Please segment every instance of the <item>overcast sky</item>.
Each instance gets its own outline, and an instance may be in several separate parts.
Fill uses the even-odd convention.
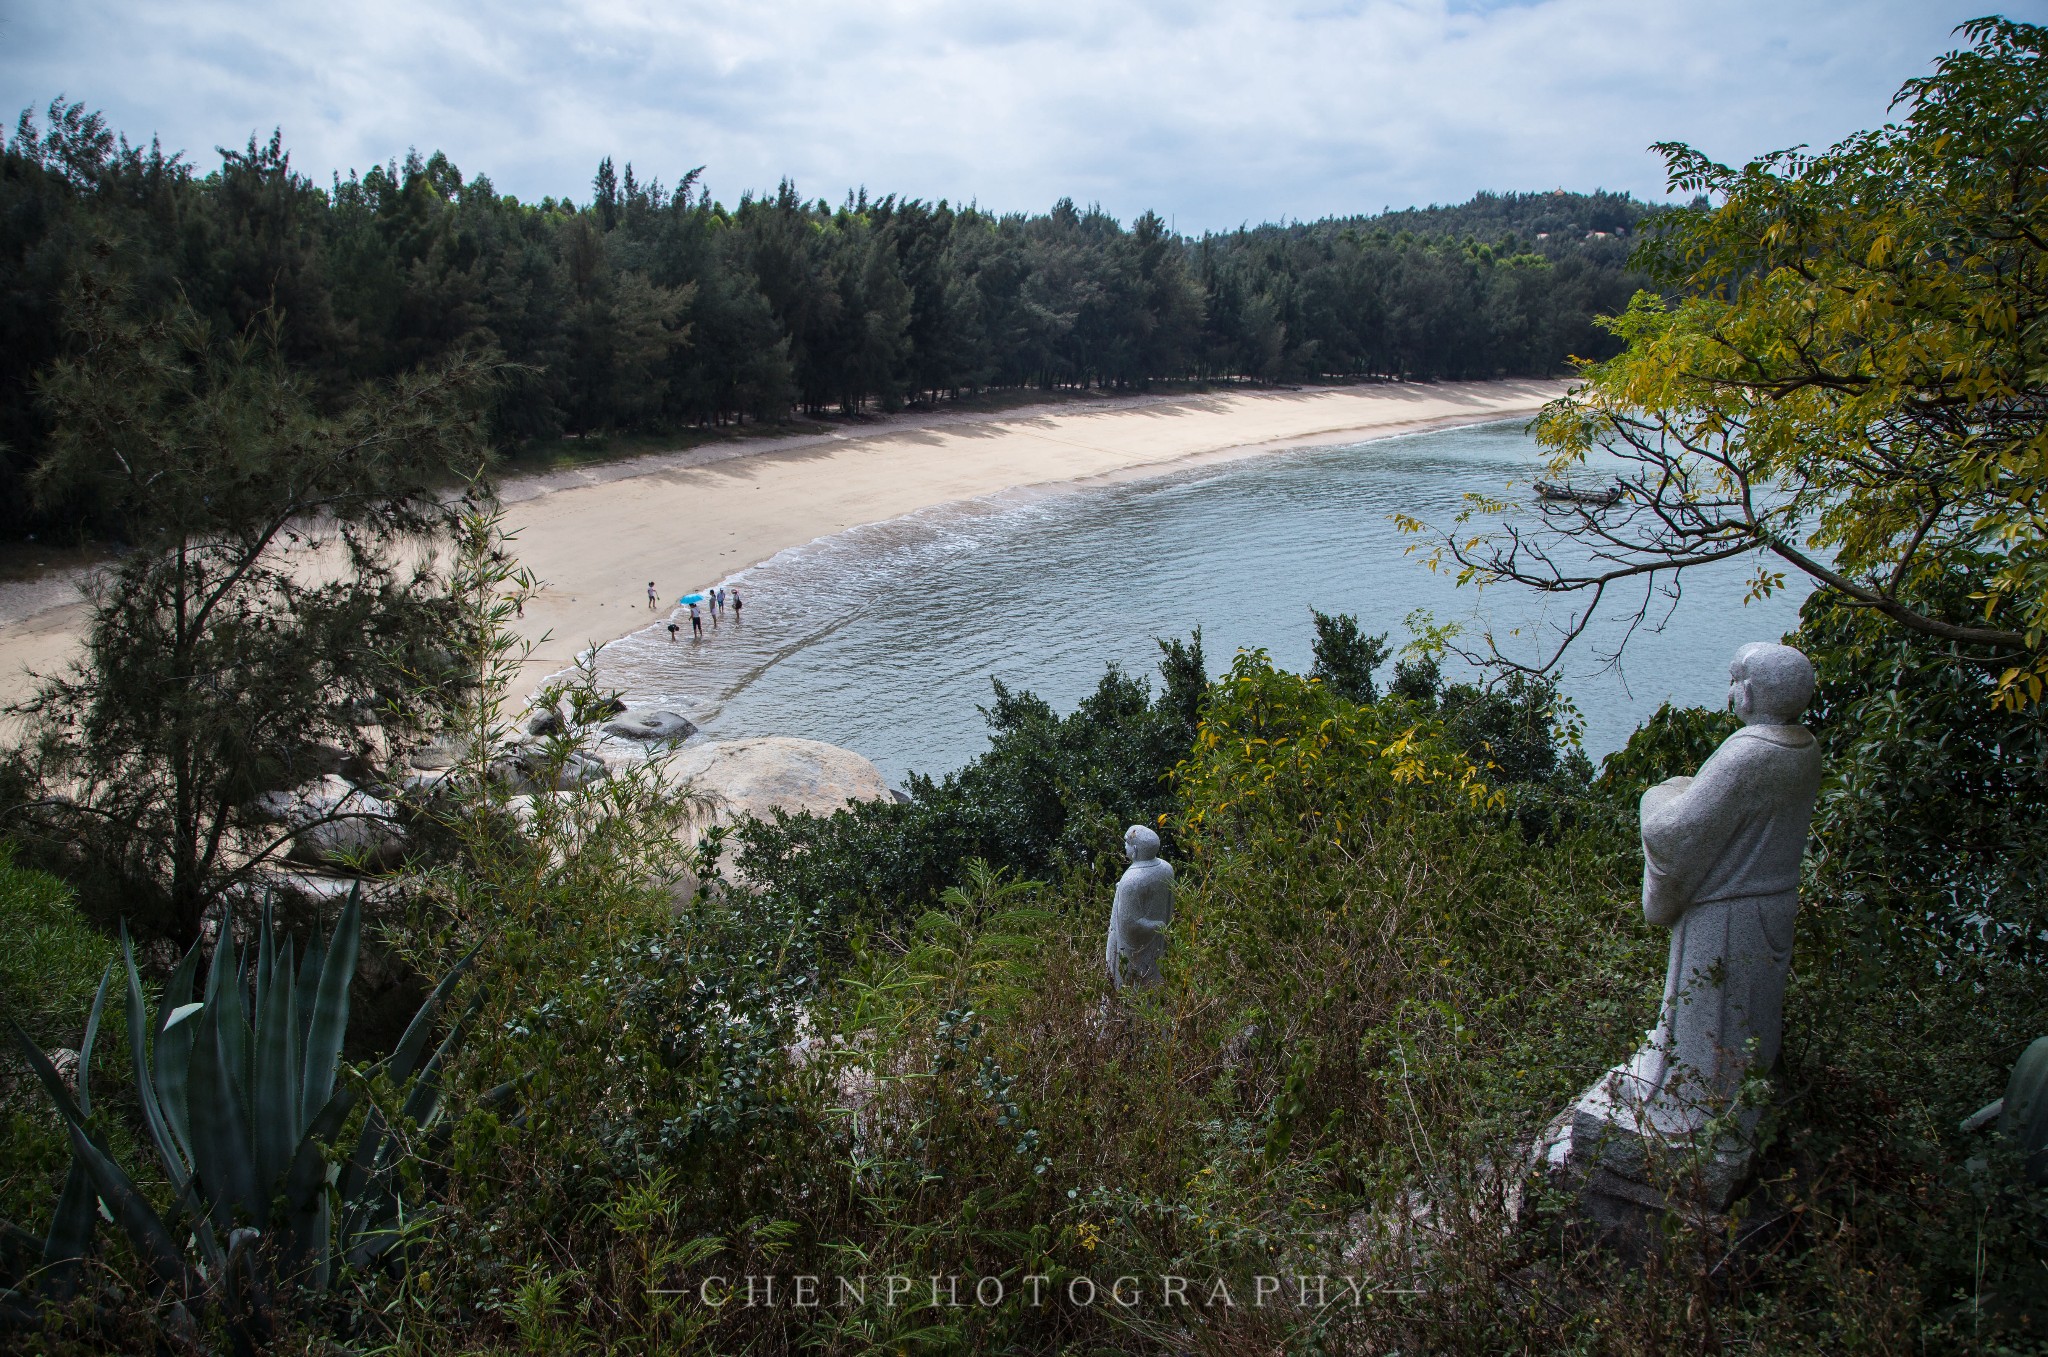
[[[594,165],[606,153],[668,183],[698,164],[712,193],[729,202],[790,175],[807,196],[839,199],[849,187],[1039,211],[1065,195],[1127,218],[1152,207],[1185,231],[1464,199],[1478,189],[1604,188],[1662,197],[1661,163],[1648,143],[1683,139],[1724,160],[1804,142],[1818,146],[1883,120],[1891,94],[1952,44],[1951,28],[1985,9],[1941,0],[1254,0],[472,0],[172,0],[0,0],[0,93],[9,112],[62,94],[102,110],[133,141],[157,136],[205,170],[218,162],[213,148],[281,127],[295,166],[321,180],[419,150],[443,149],[468,176],[487,172],[502,192],[588,199]],[[2011,17],[2048,22],[2048,0],[2006,5]]]

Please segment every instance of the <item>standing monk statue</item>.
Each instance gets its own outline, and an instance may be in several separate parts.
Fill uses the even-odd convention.
[[[1156,832],[1146,826],[1132,825],[1124,835],[1124,847],[1131,864],[1118,882],[1106,941],[1105,962],[1112,989],[1153,986],[1160,982],[1159,962],[1166,947],[1166,929],[1173,919],[1173,869],[1159,857],[1160,840]]]
[[[1802,857],[1822,772],[1817,742],[1796,720],[1814,693],[1814,670],[1802,652],[1783,644],[1753,643],[1740,649],[1730,667],[1730,706],[1743,723],[1691,777],[1674,777],[1646,790],[1640,803],[1641,836],[1646,860],[1642,899],[1646,919],[1672,929],[1666,981],[1657,1026],[1612,1086],[1617,1103],[1637,1109],[1646,1130],[1687,1135],[1725,1107],[1751,1069],[1769,1071],[1778,1059]]]

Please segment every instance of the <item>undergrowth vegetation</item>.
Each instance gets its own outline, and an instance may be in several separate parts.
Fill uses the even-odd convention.
[[[373,1265],[352,1268],[273,1336],[278,1352],[327,1338],[382,1352],[1342,1351],[2036,1350],[2048,1210],[1996,1137],[1957,1129],[2048,1017],[2032,959],[1997,931],[1893,930],[1880,956],[1869,941],[1869,853],[1818,853],[1807,884],[1780,1087],[1784,1106],[1761,1180],[1726,1231],[1669,1222],[1664,1248],[1643,1265],[1597,1250],[1526,1162],[1545,1121],[1635,1042],[1655,1011],[1665,938],[1640,919],[1634,799],[1649,782],[1694,766],[1727,733],[1726,714],[1665,709],[1594,777],[1572,743],[1572,713],[1543,683],[1460,689],[1413,655],[1384,686],[1354,662],[1350,696],[1247,651],[1204,688],[1196,643],[1165,646],[1163,694],[1113,670],[1083,709],[1063,719],[1030,695],[998,692],[989,754],[904,803],[742,826],[735,874],[724,832],[688,833],[703,808],[653,770],[519,805],[477,763],[443,790],[439,850],[388,935],[423,975],[477,950],[460,996],[471,1016],[443,1071],[441,1131],[408,1151],[403,1237]],[[1178,913],[1158,990],[1111,997],[1100,957],[1121,824],[1149,816],[1174,845]],[[1818,607],[1807,618],[1824,680],[1820,727],[1835,756],[1854,767],[1871,673],[1834,664]],[[104,1304],[52,1318],[54,1347],[142,1332]],[[2002,846],[1965,797],[1951,819],[1994,875]],[[473,619],[479,670],[504,669],[493,602]],[[1821,840],[1878,812],[1835,792],[1822,810]],[[470,718],[478,750],[499,719],[489,683]],[[960,838],[980,797],[1008,810]],[[119,1288],[127,1266],[117,1249],[96,1265]],[[508,578],[488,565],[470,593],[489,595]],[[118,1076],[97,1101],[122,1117]]]
[[[655,763],[552,796],[515,795],[491,772],[516,654],[506,623],[524,583],[486,515],[469,520],[453,574],[476,688],[449,738],[467,754],[420,806],[416,860],[375,933],[415,975],[461,974],[437,1048],[435,1128],[381,1151],[400,1211],[373,1257],[338,1252],[332,1274],[265,1273],[261,1329],[167,1295],[110,1230],[76,1298],[37,1321],[53,1352],[137,1343],[178,1313],[184,1341],[287,1352],[330,1341],[360,1352],[1360,1351],[2037,1350],[2048,1208],[1999,1136],[1958,1129],[2048,1018],[2025,912],[2034,828],[2000,812],[2026,778],[2039,718],[1986,711],[1988,689],[1910,647],[1888,649],[1816,602],[1801,635],[1823,678],[1814,718],[1838,773],[1822,803],[1801,920],[1776,1125],[1759,1184],[1723,1229],[1672,1219],[1657,1255],[1637,1264],[1600,1249],[1527,1162],[1545,1122],[1637,1041],[1656,1009],[1666,939],[1641,919],[1635,799],[1654,780],[1695,767],[1729,730],[1726,713],[1663,709],[1594,775],[1554,685],[1448,683],[1425,648],[1380,675],[1389,647],[1347,618],[1318,619],[1317,677],[1285,673],[1252,650],[1209,683],[1199,640],[1162,643],[1161,687],[1113,670],[1073,714],[998,688],[987,754],[944,780],[914,779],[911,800],[705,830],[706,806]],[[52,878],[3,870],[12,955],[0,975],[39,1043],[62,1045],[107,956]],[[1111,995],[1100,957],[1123,825],[1156,824],[1178,872],[1176,917],[1158,989]],[[66,1165],[62,1129],[8,1086],[10,1249],[47,1227]],[[144,1106],[120,1061],[95,1061],[92,1134],[134,1164]],[[1878,776],[1911,765],[1900,732],[1962,729],[1973,739],[1917,784]],[[564,710],[602,710],[589,676],[553,697]],[[177,1214],[172,1182],[137,1178],[150,1210]],[[373,1109],[413,1096],[356,1070]],[[167,1015],[189,974],[137,1001]],[[557,766],[580,756],[568,729],[547,740]],[[101,1048],[130,1048],[109,1008]],[[372,1128],[359,1110],[334,1143]]]
[[[1542,1123],[1634,1042],[1654,1011],[1664,942],[1639,916],[1633,799],[1647,781],[1694,763],[1724,732],[1711,713],[1664,712],[1541,827],[1514,812],[1515,787],[1414,684],[1363,705],[1247,653],[1206,693],[1196,736],[1168,779],[1181,891],[1161,989],[1108,999],[1099,943],[1115,863],[1109,818],[1093,854],[1040,858],[1042,877],[969,858],[949,889],[887,909],[811,891],[812,876],[754,856],[741,887],[701,848],[681,904],[621,890],[613,873],[563,878],[567,896],[495,889],[507,978],[468,1052],[442,1210],[365,1329],[408,1351],[1253,1351],[2026,1350],[2043,1255],[2044,1203],[1957,1121],[1999,1088],[2008,1056],[2048,1021],[2035,975],[2003,958],[1896,951],[1876,984],[1848,941],[1857,910],[1822,874],[1810,883],[1782,1079],[1789,1111],[1735,1235],[1672,1226],[1663,1254],[1640,1267],[1594,1250],[1522,1165]],[[523,1079],[517,1116],[482,1108],[478,1094]]]

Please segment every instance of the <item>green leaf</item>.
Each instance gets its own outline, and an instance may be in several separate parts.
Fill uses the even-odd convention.
[[[77,1123],[69,1125],[74,1154],[84,1162],[98,1190],[98,1197],[107,1205],[136,1252],[164,1286],[180,1291],[189,1289],[192,1277],[174,1238],[131,1179],[91,1140]]]
[[[191,1072],[190,1113],[195,1168],[210,1217],[216,1229],[225,1232],[235,1225],[234,1211],[238,1206],[250,1222],[262,1227],[267,1211],[254,1179],[249,1131],[239,1097],[233,1085],[229,1054],[217,1015],[223,1006],[215,997],[199,1020]]]
[[[188,1273],[172,1237],[134,1185],[93,1140],[82,1111],[49,1060],[17,1022],[7,1021],[17,1044],[65,1122],[72,1142],[75,1164],[83,1164],[99,1199],[104,1200],[138,1252],[163,1281],[182,1286]],[[86,1192],[83,1206],[88,1218],[86,1229],[89,1238],[93,1191]],[[75,1213],[81,1205],[74,1199],[59,1204]],[[76,1219],[65,1221],[67,1228],[76,1231]],[[71,1189],[67,1180],[66,1197],[70,1199]]]
[[[81,1113],[90,1116],[89,1074],[92,1056],[106,996],[113,976],[114,967],[110,964],[104,973],[88,1018],[78,1055],[76,1088],[78,1104]]]
[[[297,1035],[291,969],[275,966],[275,945],[266,919],[259,974],[268,973],[257,1008],[250,1094],[255,1183],[267,1199],[277,1188],[291,1160],[301,1127],[296,1042]]]
[[[75,1292],[78,1267],[90,1247],[96,1224],[95,1197],[89,1172],[84,1162],[74,1154],[42,1251],[45,1290],[59,1300],[68,1300]]]
[[[200,954],[197,944],[182,959],[167,984],[159,1008],[154,1054],[154,1078],[150,1081],[168,1142],[159,1142],[159,1150],[168,1163],[172,1156],[166,1152],[174,1147],[188,1173],[193,1160],[187,1104],[188,1073],[192,1048],[199,1025],[184,1020],[203,1010],[204,1005],[188,1003]],[[130,977],[131,1002],[140,1002],[141,991],[131,949],[127,958]]]
[[[480,944],[462,957],[441,980],[420,1007],[391,1055],[382,1065],[382,1071],[394,1085],[402,1084],[410,1075],[430,1032],[434,1015],[481,949]],[[368,1182],[381,1155],[387,1127],[381,1115],[373,1108],[367,1118],[354,1150],[345,1165],[339,1187],[340,1199],[345,1202],[354,1202]]]
[[[360,887],[352,891],[321,957],[310,1026],[306,1035],[302,1085],[295,1127],[304,1127],[331,1098],[349,1013],[349,990],[357,963],[360,939]]]
[[[247,968],[240,963],[230,927],[224,921],[209,972],[207,1017],[212,1026],[221,1055],[225,1086],[235,1098],[243,1124],[249,1119],[249,1108],[246,1097],[251,1036],[246,1006]],[[204,1036],[196,1044],[204,1049]]]
[[[126,1014],[135,1084],[146,1127],[173,1187],[182,1194],[188,1185],[190,1174],[187,1153],[169,1125],[150,1069],[144,1001],[130,937],[124,923],[120,929],[126,980]]]

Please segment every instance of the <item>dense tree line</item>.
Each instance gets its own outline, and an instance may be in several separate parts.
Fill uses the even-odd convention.
[[[1128,224],[1065,200],[1038,216],[855,193],[835,207],[788,184],[729,208],[709,198],[693,171],[672,187],[603,162],[588,201],[521,202],[435,153],[319,185],[294,170],[278,136],[227,152],[210,174],[156,145],[133,147],[80,104],[56,102],[41,121],[24,112],[0,162],[0,513],[0,528],[18,532],[37,523],[20,488],[49,443],[48,411],[36,401],[36,378],[66,352],[80,277],[118,286],[142,316],[184,303],[223,335],[272,324],[281,355],[327,400],[466,349],[515,364],[495,400],[495,434],[507,442],[604,431],[647,431],[909,404],[987,388],[1140,387],[1157,380],[1289,382],[1335,377],[1460,378],[1557,373],[1571,355],[1602,357],[1614,347],[1591,317],[1620,308],[1640,281],[1627,267],[1632,235],[1650,209],[1620,194],[1487,194],[1461,206],[1181,237],[1151,212]],[[43,521],[76,521],[79,507],[48,506]]]

